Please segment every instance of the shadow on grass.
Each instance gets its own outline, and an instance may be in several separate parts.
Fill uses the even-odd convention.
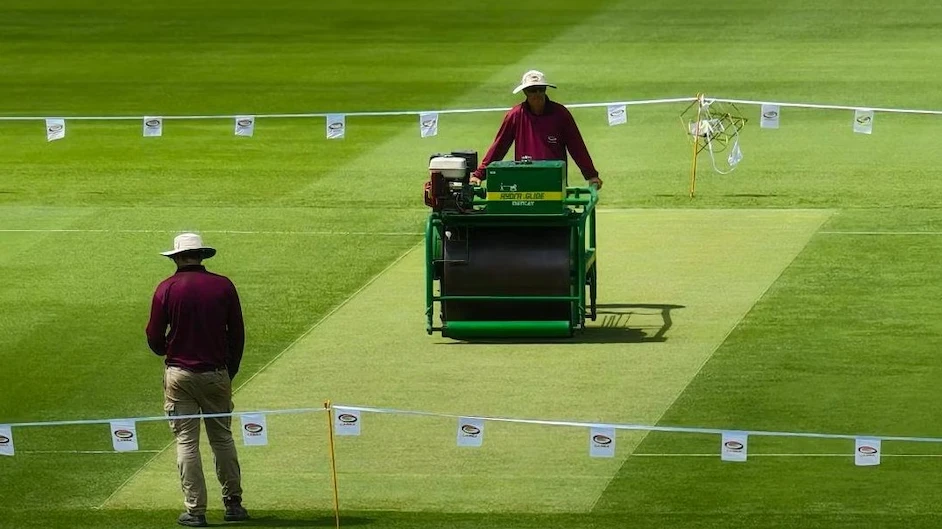
[[[455,514],[431,512],[359,512],[369,517],[341,516],[341,526],[369,525],[374,528],[391,529],[491,529],[495,528],[520,529],[608,529],[624,527],[681,527],[685,529],[725,529],[731,527],[760,527],[764,529],[809,529],[823,527],[846,529],[865,527],[882,528],[935,529],[939,527],[938,516],[922,513],[902,516],[898,513],[834,514],[803,513],[799,515],[712,513],[659,513],[639,512],[635,509],[596,513],[526,514],[504,513]],[[177,511],[112,511],[108,512],[70,509],[9,510],[6,505],[0,505],[0,528],[45,529],[52,527],[76,529],[147,529],[180,527],[174,522]],[[324,512],[268,511],[257,520],[228,523],[211,523],[210,526],[236,528],[241,527],[334,527],[334,515]]]
[[[445,345],[524,344],[547,344],[574,345],[594,343],[658,343],[667,341],[667,333],[674,324],[670,312],[686,307],[682,305],[666,304],[616,304],[597,304],[597,314],[596,325],[590,323],[587,328],[571,337],[565,338],[523,338],[489,339],[482,338],[457,341],[443,341],[437,343]],[[632,316],[651,316],[659,315],[662,321],[652,333],[652,327],[630,326]]]
[[[335,527],[336,524],[334,516],[322,516],[309,519],[285,518],[269,515],[254,516],[249,520],[237,523],[210,523],[209,526],[224,527],[275,527],[280,528],[303,527]],[[373,523],[372,518],[344,516],[340,516],[340,527],[359,526],[367,525]]]
[[[179,527],[176,522],[179,510],[156,510],[116,509],[99,510],[89,509],[39,509],[7,510],[5,505],[0,505],[0,529],[43,529],[58,527],[76,529],[145,529]],[[334,512],[321,510],[311,511],[279,510],[260,509],[250,513],[252,518],[243,522],[224,522],[222,510],[207,511],[208,527],[243,528],[322,528],[335,527]],[[341,515],[341,527],[370,526],[383,525],[384,514],[358,511],[349,515]],[[423,524],[411,524],[415,527],[423,527]],[[401,528],[401,524],[393,523],[394,527]]]
[[[588,328],[582,335],[587,339],[583,341],[606,343],[620,334],[626,334],[625,338],[634,338],[636,339],[620,340],[627,343],[662,342],[667,340],[666,335],[673,325],[671,311],[684,308],[686,306],[670,304],[598,304],[597,309],[598,320],[602,324],[598,327]],[[652,315],[652,312],[661,316],[661,324],[650,336],[643,328],[628,326],[633,315]]]

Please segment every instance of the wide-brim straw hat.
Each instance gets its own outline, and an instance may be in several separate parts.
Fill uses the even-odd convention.
[[[556,86],[547,82],[545,76],[542,72],[535,70],[529,70],[523,76],[521,82],[513,91],[514,95],[529,87],[536,86],[542,86],[554,88],[558,88]]]
[[[182,233],[174,238],[173,250],[161,252],[161,255],[169,257],[187,252],[199,252],[203,259],[212,258],[216,253],[216,249],[204,245],[200,235],[193,233]]]

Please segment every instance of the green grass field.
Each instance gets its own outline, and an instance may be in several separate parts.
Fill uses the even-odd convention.
[[[573,110],[605,183],[600,214],[601,314],[584,339],[552,344],[463,344],[424,334],[421,234],[426,212],[419,199],[429,153],[455,149],[487,150],[501,114],[442,114],[438,137],[421,139],[415,117],[348,117],[345,140],[327,141],[323,119],[259,119],[254,138],[233,137],[231,120],[165,121],[163,138],[142,138],[140,121],[70,121],[64,141],[46,143],[41,121],[0,123],[0,423],[161,414],[161,362],[148,351],[143,334],[153,288],[173,269],[159,254],[179,230],[198,230],[220,252],[207,266],[233,278],[242,296],[249,341],[235,399],[240,410],[318,406],[324,401],[445,413],[739,429],[942,437],[936,414],[942,378],[942,290],[935,264],[942,247],[942,188],[937,181],[939,116],[876,115],[873,136],[852,133],[850,111],[784,109],[780,130],[760,130],[758,107],[745,106],[744,161],[732,176],[715,175],[702,166],[696,199],[687,197],[689,150],[678,118],[685,104],[630,107],[627,126],[608,127],[603,108]],[[311,2],[183,2],[8,0],[0,10],[0,116],[88,116],[387,111],[508,107],[518,100],[510,92],[525,69],[540,68],[560,87],[551,97],[566,104],[692,95],[941,110],[940,77],[942,8],[922,2],[740,0],[719,4],[603,0],[446,3],[354,1],[327,7]],[[849,442],[752,437],[747,464],[721,463],[715,436],[619,432],[616,459],[589,459],[584,429],[489,422],[482,449],[457,449],[452,419],[366,414],[362,437],[336,439],[344,525],[380,528],[773,527],[938,527],[942,446],[886,441],[880,467],[855,468]],[[169,429],[163,422],[140,424],[141,453],[73,453],[111,450],[105,426],[15,429],[17,457],[0,459],[0,527],[169,528],[182,507]],[[240,448],[252,527],[312,527],[333,525],[325,418],[313,414],[270,417],[271,445]],[[210,471],[210,522],[221,522],[221,507]]]

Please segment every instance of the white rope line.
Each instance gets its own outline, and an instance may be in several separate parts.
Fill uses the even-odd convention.
[[[412,115],[419,116],[427,113],[450,114],[459,114],[489,112],[506,112],[512,107],[492,107],[490,108],[476,108],[420,111],[382,111],[348,112],[294,113],[256,114],[192,115],[162,116],[151,115],[144,116],[0,116],[0,121],[32,121],[50,119],[60,119],[90,121],[119,121],[142,120],[146,118],[159,117],[164,120],[193,120],[234,119],[253,115],[256,119],[267,118],[324,118],[335,115],[342,115],[348,117],[393,116],[407,116]],[[608,102],[569,104],[564,106],[571,108],[605,107],[611,105],[646,105],[695,101],[694,96],[684,98],[671,98]]]
[[[748,458],[759,457],[807,458],[814,457],[856,457],[853,453],[844,454],[826,453],[753,453],[748,453]],[[719,457],[720,453],[632,453],[628,458],[639,457],[691,458],[700,457]],[[942,454],[893,454],[881,453],[881,457],[898,457],[931,458],[942,457]]]
[[[418,232],[384,232],[362,231],[313,231],[241,230],[198,230],[202,233],[225,234],[266,235],[301,235],[344,236],[397,236],[410,237],[425,235]],[[176,233],[180,230],[117,229],[0,229],[0,233],[132,233],[142,233],[146,234],[153,233]]]
[[[817,233],[832,235],[902,235],[906,236],[917,235],[931,235],[935,236],[942,235],[942,231],[820,231]]]
[[[135,453],[158,453],[162,450],[139,450],[127,452],[119,452],[112,450],[17,450],[15,454],[41,454],[98,455]],[[748,458],[764,457],[799,458],[830,457],[837,457],[852,458],[855,454],[819,453],[755,453],[749,452]],[[674,458],[692,458],[707,457],[714,458],[719,457],[720,453],[632,453],[627,457]],[[942,454],[893,454],[881,453],[881,457],[916,458],[940,458]],[[587,478],[598,479],[598,476],[580,476]],[[372,475],[374,473],[363,471],[364,474],[368,473]]]
[[[719,435],[731,432],[753,436],[814,438],[823,439],[845,439],[854,440],[860,438],[876,439],[892,441],[902,441],[942,443],[942,438],[923,437],[892,436],[861,434],[840,434],[750,430],[744,430],[732,428],[725,429],[694,427],[677,427],[634,424],[600,423],[534,419],[525,419],[487,416],[459,415],[430,412],[356,406],[332,405],[332,409],[388,414],[394,414],[451,418],[467,418],[498,422],[591,428],[607,428],[619,430],[648,431],[680,433],[714,434]]]
[[[788,107],[818,109],[849,110],[871,110],[875,112],[888,113],[910,114],[933,115],[942,115],[942,111],[937,110],[906,109],[863,106],[836,105],[830,104],[780,102],[717,98],[711,97],[705,97],[705,99],[722,102],[738,104],[767,105],[776,105],[782,107]]]
[[[683,98],[669,98],[627,101],[619,101],[600,103],[588,103],[564,104],[568,108],[589,108],[604,107],[618,105],[627,105],[625,106],[675,103],[689,102],[696,101],[697,97],[685,97]]]
[[[496,112],[507,112],[511,107],[489,107],[485,108],[474,108],[416,111],[385,111],[339,112],[244,114],[147,116],[0,116],[0,121],[39,121],[49,119],[59,119],[89,121],[138,121],[148,118],[159,117],[164,120],[214,120],[235,119],[247,116],[252,116],[257,119],[270,118],[324,118],[334,115],[342,115],[348,117],[415,116],[429,113],[446,114],[462,114]],[[761,105],[775,105],[782,107],[840,110],[871,110],[875,112],[888,113],[930,115],[942,115],[942,110],[913,109],[851,105],[826,104],[797,102],[782,102],[727,98],[704,96],[704,100],[738,104]],[[697,97],[681,97],[635,100],[566,104],[566,108],[594,108],[618,105],[632,106],[691,102],[696,101]]]
[[[495,422],[588,428],[605,428],[619,430],[657,432],[705,434],[720,435],[730,433],[761,437],[786,437],[853,440],[861,438],[895,441],[942,443],[942,438],[932,437],[896,436],[865,434],[843,434],[754,430],[746,430],[731,428],[679,427],[623,423],[610,423],[518,418],[477,415],[462,415],[424,411],[333,404],[330,409],[338,411],[352,411],[372,413],[460,419],[464,418]],[[124,418],[25,422],[4,424],[12,428],[30,427],[105,424],[120,420],[140,422],[179,420],[184,419],[230,417],[260,414],[265,415],[296,414],[328,411],[323,407],[264,410],[208,414]]]
[[[68,454],[72,455],[79,454],[84,455],[89,454],[93,455],[104,454],[146,453],[158,453],[162,450],[138,450],[126,452],[118,452],[114,450],[17,450],[15,454]]]
[[[311,231],[245,230],[200,230],[200,233],[234,235],[299,235],[322,236],[371,236],[394,237],[419,237],[425,234],[418,232],[384,232],[362,231]],[[180,230],[111,229],[0,229],[0,233],[96,233],[109,234],[114,233],[143,234],[155,234],[176,233]],[[876,236],[884,235],[889,236],[942,236],[942,231],[819,231],[818,234],[833,235]],[[610,213],[624,211],[608,209],[600,212]]]

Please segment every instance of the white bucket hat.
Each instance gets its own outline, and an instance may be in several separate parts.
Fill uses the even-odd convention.
[[[542,72],[535,70],[529,70],[523,76],[521,82],[513,91],[514,95],[529,87],[534,86],[545,86],[553,88],[558,88],[554,85],[546,82],[545,76]]]
[[[194,233],[182,233],[174,238],[174,249],[169,251],[161,252],[161,255],[169,257],[185,252],[192,251],[200,251],[204,260],[212,257],[217,253],[214,248],[204,246],[201,236]]]

